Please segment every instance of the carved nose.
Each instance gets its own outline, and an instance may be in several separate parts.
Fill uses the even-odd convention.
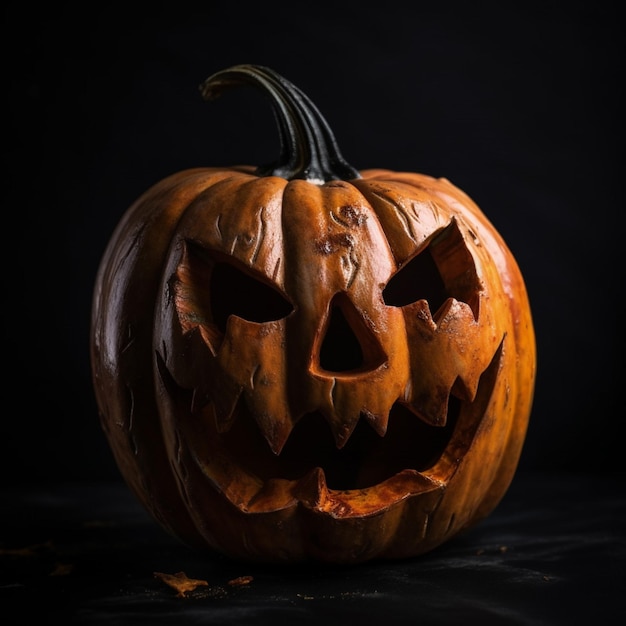
[[[319,348],[319,369],[329,372],[367,371],[378,368],[385,360],[385,354],[373,333],[365,324],[362,317],[348,298],[342,294],[338,294],[331,303],[322,341]]]

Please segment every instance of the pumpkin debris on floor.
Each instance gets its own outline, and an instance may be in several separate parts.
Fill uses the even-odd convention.
[[[172,574],[168,574],[160,572],[154,572],[154,576],[158,579],[163,581],[167,585],[177,591],[177,597],[186,597],[186,594],[195,590],[196,588],[201,587],[208,586],[208,582],[205,580],[189,578],[183,571]]]
[[[236,587],[239,586],[245,586],[250,584],[253,580],[253,576],[242,576],[235,578],[228,581],[228,585]]]

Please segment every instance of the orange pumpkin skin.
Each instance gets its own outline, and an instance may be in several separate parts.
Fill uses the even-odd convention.
[[[104,429],[120,471],[134,493],[163,527],[186,543],[245,560],[276,562],[320,561],[346,563],[413,557],[431,550],[486,517],[503,497],[516,471],[531,411],[536,359],[531,311],[522,275],[507,245],[474,202],[448,181],[414,173],[367,170],[348,180],[311,181],[257,173],[251,166],[227,168],[200,168],[177,173],[151,187],[124,215],[103,256],[94,290],[91,351],[94,387]],[[257,287],[264,298],[252,299]]]

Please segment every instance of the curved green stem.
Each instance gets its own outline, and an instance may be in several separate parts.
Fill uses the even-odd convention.
[[[281,150],[279,157],[274,163],[258,169],[257,174],[263,176],[275,175],[288,179],[303,179],[312,182],[321,183],[333,180],[349,180],[361,177],[359,172],[345,161],[341,154],[333,133],[328,124],[318,109],[303,92],[277,73],[266,67],[255,65],[237,65],[213,74],[200,85],[201,94],[207,101],[216,98],[226,89],[244,83],[248,83],[263,90],[270,96],[278,128]]]

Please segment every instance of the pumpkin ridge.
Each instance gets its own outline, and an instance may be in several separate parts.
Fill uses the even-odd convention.
[[[346,163],[323,116],[300,90],[268,68],[242,64],[214,74],[200,87],[207,100],[243,82],[266,91],[274,110],[281,146],[280,158],[268,166],[198,168],[171,175],[151,187],[124,213],[103,255],[94,285],[90,350],[93,380],[101,423],[123,477],[157,522],[185,542],[243,559],[268,562],[321,561],[353,564],[374,558],[410,558],[431,550],[489,514],[502,498],[516,470],[531,410],[536,370],[535,337],[526,287],[515,259],[489,219],[466,194],[441,177],[379,169],[357,171]]]

